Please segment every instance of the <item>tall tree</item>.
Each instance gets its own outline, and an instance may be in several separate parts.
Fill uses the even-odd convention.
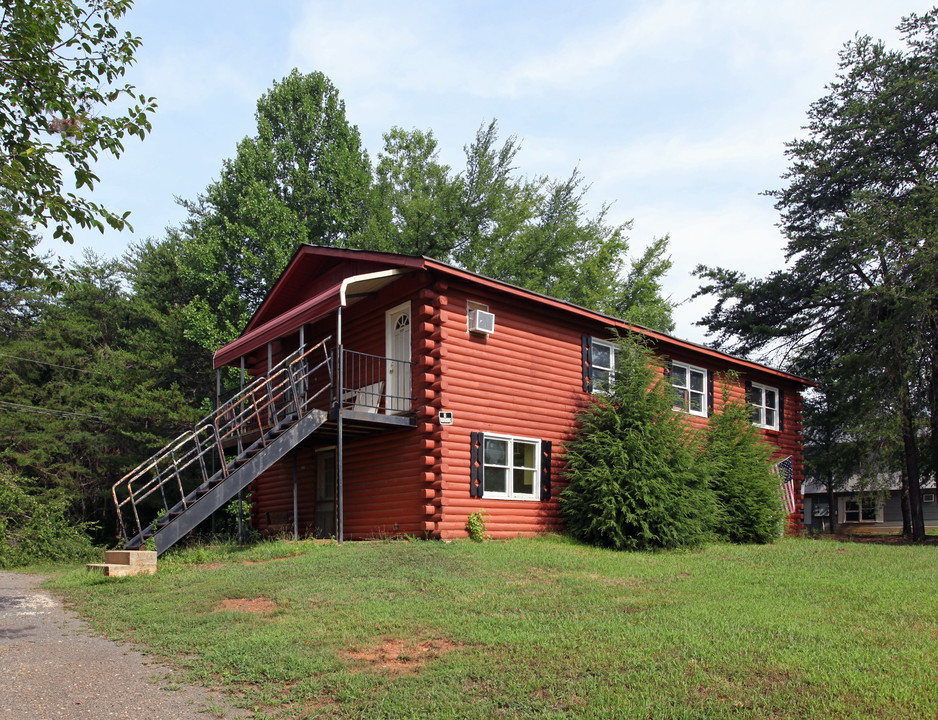
[[[666,237],[654,241],[641,256],[627,263],[629,223],[616,226],[607,223],[608,207],[604,205],[594,217],[587,214],[586,194],[588,187],[577,169],[565,180],[521,176],[515,164],[520,145],[514,135],[500,143],[495,121],[480,127],[473,141],[465,147],[466,168],[456,175],[439,162],[436,142],[431,132],[394,130],[385,135],[385,151],[379,156],[369,226],[361,241],[365,247],[407,253],[424,254],[488,276],[662,330],[673,330],[672,303],[661,294],[661,279],[670,267]]]
[[[918,439],[930,427],[932,454],[938,446],[938,418],[925,399],[936,396],[938,329],[938,69],[938,9],[921,16],[911,15],[899,25],[906,49],[892,50],[864,35],[846,44],[842,52],[839,73],[826,94],[809,108],[808,137],[788,143],[789,168],[786,187],[774,193],[787,239],[789,267],[762,280],[748,280],[739,273],[717,268],[697,268],[705,282],[699,294],[715,293],[718,303],[702,322],[723,343],[742,353],[782,347],[794,363],[808,372],[820,368],[826,378],[879,399],[868,417],[878,423],[884,415],[894,419],[903,453],[901,470],[908,484],[913,539],[924,538],[920,488],[922,462]],[[923,429],[921,418],[930,418]]]
[[[367,228],[356,242],[365,248],[415,255],[422,255],[444,260],[450,259],[459,239],[463,223],[462,212],[463,184],[461,176],[452,176],[450,167],[440,162],[438,144],[432,131],[406,130],[396,127],[384,134],[384,149],[378,156],[370,198]]]
[[[295,70],[259,99],[256,112],[257,135],[240,141],[235,158],[224,163],[221,175],[195,202],[183,202],[190,216],[181,229],[184,239],[181,247],[180,266],[187,280],[201,291],[188,307],[192,336],[206,348],[214,349],[238,335],[301,242],[345,247],[364,227],[372,171],[356,127],[346,121],[345,106],[333,84],[321,73],[301,74]]]
[[[31,2],[0,0],[0,234],[15,240],[2,248],[7,262],[22,272],[39,272],[51,276],[54,270],[34,254],[30,238],[36,227],[52,227],[54,236],[72,243],[72,228],[124,228],[128,213],[116,214],[79,193],[85,188],[91,191],[98,180],[92,166],[101,154],[121,155],[125,136],[144,137],[150,128],[149,116],[156,108],[155,99],[136,94],[134,87],[120,81],[141,43],[140,38],[119,31],[116,23],[129,11],[133,0],[35,0]],[[110,107],[124,100],[129,104],[115,115],[106,114]],[[71,182],[62,177],[66,168],[72,172]]]
[[[124,472],[198,417],[197,407],[202,398],[191,390],[192,378],[185,377],[188,368],[180,364],[180,354],[159,327],[161,320],[150,302],[129,296],[120,263],[90,255],[70,269],[68,287],[60,294],[43,298],[29,332],[0,340],[0,434],[0,461],[57,496],[62,493],[74,500],[80,520],[103,520],[112,510],[107,491]]]

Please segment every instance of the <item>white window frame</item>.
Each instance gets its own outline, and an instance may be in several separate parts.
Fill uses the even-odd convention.
[[[673,389],[684,392],[684,402],[679,405],[672,400],[672,410],[700,417],[708,418],[708,373],[706,369],[684,363],[672,361],[670,373],[671,385]],[[687,387],[674,385],[675,368],[685,369],[690,378],[690,373],[696,372],[702,376],[702,391],[691,390],[689,381]],[[691,409],[690,399],[692,394],[699,394],[701,398],[701,407],[700,411]]]
[[[848,522],[853,523],[880,523],[884,522],[884,506],[881,499],[868,494],[863,496],[840,496],[838,499],[838,521],[844,523]],[[848,501],[856,502],[860,507],[860,520],[846,520],[846,505]],[[875,503],[876,511],[874,520],[866,520],[862,519],[862,509],[864,505],[867,505]]]
[[[475,310],[480,310],[485,312],[489,312],[489,305],[472,300],[467,300],[466,313],[466,333],[470,334],[470,313]]]
[[[592,349],[590,359],[590,386],[592,393],[607,394],[609,393],[615,377],[616,355],[618,348],[615,343],[593,337],[591,340]],[[596,363],[596,358],[595,349],[598,345],[605,348],[609,349],[610,367],[599,367]],[[605,374],[605,379],[599,378],[594,374],[594,370],[599,371]]]
[[[498,434],[484,433],[482,445],[481,466],[483,497],[487,499],[503,499],[527,501],[538,501],[540,497],[540,455],[541,443],[539,439]],[[486,450],[488,441],[503,441],[508,443],[507,465],[499,465],[487,462]],[[515,442],[533,445],[534,468],[521,467],[514,467],[514,446]],[[514,493],[513,478],[515,469],[533,470],[533,493]],[[489,467],[507,470],[506,476],[506,492],[493,491],[485,485],[485,479]]]
[[[760,402],[756,404],[748,394],[746,400],[753,411],[753,424],[760,428],[779,431],[779,420],[781,410],[779,406],[779,400],[780,396],[778,388],[761,384],[762,383],[751,382],[751,391],[759,391]],[[774,393],[775,399],[775,407],[771,408],[765,404],[765,391],[770,391]],[[775,413],[774,425],[765,421],[767,409],[773,409]]]

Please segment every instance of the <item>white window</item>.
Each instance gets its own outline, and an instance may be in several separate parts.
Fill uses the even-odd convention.
[[[616,351],[616,346],[611,343],[593,338],[591,345],[591,360],[589,369],[592,392],[608,392],[612,385],[614,378]]]
[[[673,409],[695,415],[707,417],[708,413],[707,392],[707,374],[704,369],[675,362],[671,364],[671,382],[673,394]]]
[[[778,401],[779,395],[777,389],[752,382],[747,394],[747,400],[751,408],[751,416],[753,424],[763,428],[775,430],[779,430],[779,414]]]
[[[868,495],[860,495],[852,497],[839,497],[842,522],[883,522],[883,510],[882,503],[875,497]]]
[[[485,434],[482,463],[483,481],[483,497],[490,498],[537,500],[539,496],[539,441],[532,439],[504,436],[497,436]]]

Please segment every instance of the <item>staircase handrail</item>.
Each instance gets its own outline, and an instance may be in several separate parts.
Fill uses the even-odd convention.
[[[286,357],[269,371],[238,390],[235,394],[198,422],[192,429],[179,435],[124,476],[111,487],[121,534],[128,537],[124,514],[129,504],[139,534],[144,530],[138,512],[138,504],[158,490],[163,493],[164,507],[168,511],[165,486],[174,479],[184,503],[186,494],[182,486],[181,472],[198,462],[204,482],[210,478],[205,463],[210,453],[217,452],[221,471],[226,478],[229,473],[229,463],[226,459],[223,444],[225,440],[236,440],[238,453],[243,451],[241,440],[246,435],[258,433],[262,440],[267,430],[292,416],[295,421],[309,412],[311,402],[330,390],[332,383],[332,362],[327,346],[332,337],[328,337],[306,350],[301,347]],[[329,382],[310,394],[308,381],[324,366],[328,372]],[[323,350],[323,359],[314,365],[309,361],[318,350]],[[119,495],[126,495],[121,501]]]

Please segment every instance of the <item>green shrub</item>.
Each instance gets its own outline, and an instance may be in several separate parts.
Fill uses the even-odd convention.
[[[486,521],[484,513],[477,511],[469,514],[466,525],[467,532],[472,540],[478,542],[482,542],[487,539],[486,528]]]
[[[92,559],[97,552],[88,533],[94,529],[94,523],[76,522],[69,515],[70,502],[68,498],[55,491],[42,488],[25,478],[15,475],[7,469],[0,467],[0,568],[7,568],[48,561],[82,561]]]
[[[566,474],[569,484],[559,498],[569,532],[576,538],[591,544],[623,550],[688,547],[697,545],[709,538],[715,505],[704,467],[696,461],[695,442],[680,417],[672,409],[670,388],[656,373],[655,358],[648,348],[635,339],[621,339],[616,350],[616,375],[607,395],[594,395],[589,406],[579,414],[574,438],[566,444]]]
[[[711,417],[705,438],[701,461],[706,466],[717,501],[717,510],[714,520],[714,532],[722,538],[735,543],[770,543],[782,533],[784,513],[779,492],[779,478],[772,473],[771,455],[772,447],[762,440],[760,433],[752,423],[748,406],[744,403],[730,400],[725,390],[722,411]]]

